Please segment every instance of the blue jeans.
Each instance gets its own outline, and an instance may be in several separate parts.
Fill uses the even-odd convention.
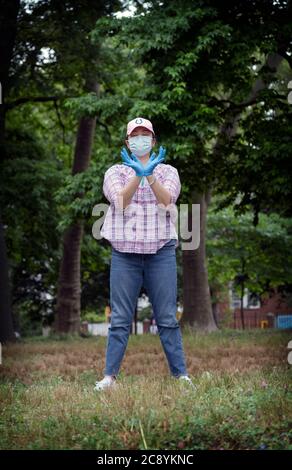
[[[180,327],[176,317],[177,309],[177,275],[175,239],[170,240],[154,254],[147,254],[120,252],[112,247],[112,254],[110,272],[110,289],[111,321],[108,331],[106,357],[106,364],[103,375],[117,375],[126,350],[138,298],[142,285],[144,285],[153,308],[153,312],[162,346],[167,359],[171,374],[175,377],[187,374]]]

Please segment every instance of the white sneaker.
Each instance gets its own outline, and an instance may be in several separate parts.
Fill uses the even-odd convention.
[[[182,375],[177,379],[181,382],[184,382],[188,384],[193,388],[196,389],[196,387],[193,383],[189,376],[187,375]]]
[[[114,377],[110,376],[105,376],[101,381],[97,381],[95,384],[94,390],[97,391],[102,390],[106,388],[115,388],[117,385],[116,380]]]

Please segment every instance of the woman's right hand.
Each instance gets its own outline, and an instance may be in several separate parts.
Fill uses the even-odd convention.
[[[141,177],[144,176],[144,167],[137,157],[132,153],[130,157],[126,149],[124,147],[121,152],[121,156],[123,161],[123,164],[132,168],[133,168],[136,173],[136,177],[137,176]]]

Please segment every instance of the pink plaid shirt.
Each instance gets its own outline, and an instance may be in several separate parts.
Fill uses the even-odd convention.
[[[171,203],[170,210],[158,206],[158,202],[154,193],[145,176],[144,179],[144,186],[142,186],[142,180],[133,196],[130,204],[123,210],[118,208],[117,201],[118,194],[128,182],[135,174],[134,169],[122,164],[116,164],[112,166],[105,172],[103,186],[103,192],[105,196],[110,203],[110,206],[106,214],[104,222],[100,232],[101,236],[109,240],[112,246],[117,250],[122,252],[139,253],[154,253],[171,239],[176,239],[175,247],[179,246],[178,236],[176,231],[177,209],[175,203],[180,193],[181,187],[180,179],[177,169],[169,164],[160,163],[153,169],[153,174],[157,179],[171,194]]]

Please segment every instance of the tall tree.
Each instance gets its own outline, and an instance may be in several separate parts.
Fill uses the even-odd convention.
[[[67,228],[64,235],[63,244],[63,255],[60,267],[58,286],[56,317],[55,327],[57,332],[64,333],[78,333],[80,326],[80,295],[81,291],[80,280],[80,257],[81,245],[83,234],[83,221],[80,220]],[[74,175],[78,173],[86,171],[89,166],[95,129],[96,123],[96,118],[84,116],[80,118],[78,127],[72,173]],[[93,76],[91,81],[87,81],[86,85],[87,91],[98,93],[98,85]]]
[[[206,255],[206,222],[209,200],[208,195],[193,191],[192,196],[193,204],[200,204],[200,243],[198,248],[194,250],[184,250],[182,254],[183,266],[183,306],[184,312],[181,320],[181,324],[183,328],[187,325],[198,330],[209,332],[216,330],[217,326],[213,314],[208,278],[208,273]],[[192,211],[188,209],[188,226],[192,228]]]
[[[91,42],[90,33],[94,28],[96,20],[104,15],[112,13],[120,2],[97,2],[85,1],[79,2],[71,1],[62,8],[58,5],[59,14],[65,14],[68,22],[66,26],[74,31],[74,43],[67,37],[67,42],[62,46],[65,56],[71,60],[78,61],[81,53],[83,69],[79,72],[84,86],[83,92],[89,95],[93,103],[98,98],[100,85],[98,79],[100,75],[99,56],[99,50],[100,44],[96,45]],[[81,291],[80,280],[80,253],[83,234],[83,221],[79,220],[65,230],[63,242],[63,254],[59,274],[55,330],[61,333],[78,333],[80,326],[80,295]],[[86,171],[89,166],[96,123],[96,114],[83,110],[79,119],[72,172],[72,176]],[[83,197],[78,192],[77,197]]]

